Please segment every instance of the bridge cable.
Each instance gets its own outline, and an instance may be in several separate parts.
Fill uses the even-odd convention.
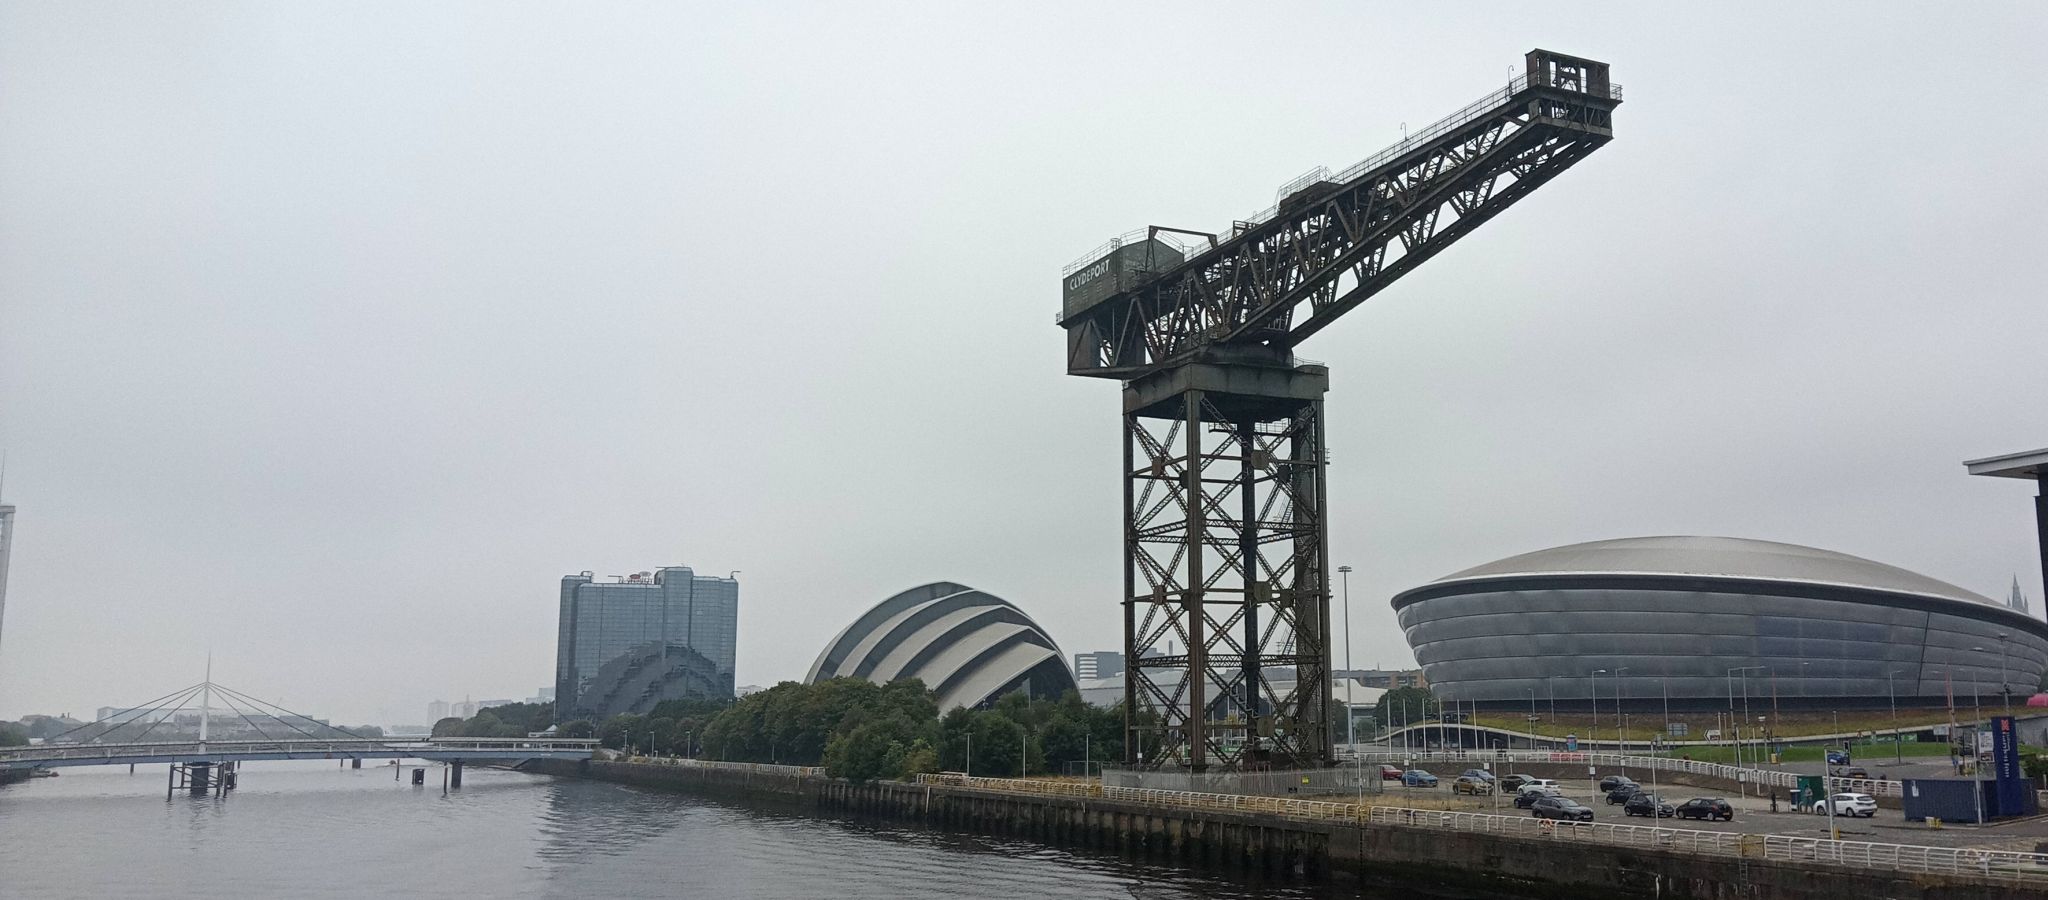
[[[167,715],[159,718],[141,733],[127,743],[141,743],[143,738],[166,721],[172,721],[177,707],[173,707],[172,711],[173,715]],[[189,699],[192,695],[197,693],[203,685],[194,687],[186,692],[179,699],[179,703]]]
[[[223,692],[223,702],[257,734],[267,741],[276,741],[279,740],[266,733]]]
[[[116,716],[134,714],[133,718],[114,724],[105,731],[111,731],[121,726],[135,723],[140,717],[161,707],[164,700],[188,694],[204,685],[196,684],[145,702],[145,705],[124,710]],[[97,719],[91,722],[86,722],[44,740],[48,742],[57,742],[66,736],[94,725],[104,724],[111,720]]]
[[[260,712],[265,707],[286,713],[290,716],[309,722],[315,721],[311,717],[253,697],[218,684],[212,686],[226,694],[232,694],[257,707]],[[320,738],[293,724],[289,718],[272,715],[280,722],[307,737],[319,740],[334,740],[332,737]],[[322,727],[330,729],[357,740],[374,740],[329,723],[320,723]]]

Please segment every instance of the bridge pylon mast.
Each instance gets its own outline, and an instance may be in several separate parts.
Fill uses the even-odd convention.
[[[1126,763],[1232,769],[1321,766],[1331,760],[1324,416],[1328,370],[1292,358],[1293,347],[1612,139],[1612,113],[1622,99],[1605,63],[1539,49],[1526,54],[1524,70],[1501,89],[1338,174],[1321,168],[1282,187],[1274,206],[1215,234],[1157,227],[1116,240],[1065,269],[1060,324],[1066,331],[1069,374],[1124,380]]]

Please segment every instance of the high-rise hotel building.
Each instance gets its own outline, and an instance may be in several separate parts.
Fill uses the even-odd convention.
[[[689,567],[672,567],[599,581],[589,572],[563,577],[561,584],[555,699],[557,723],[585,717],[596,720],[623,713],[645,714],[662,700],[690,697],[733,697],[738,587],[736,578],[698,576]]]

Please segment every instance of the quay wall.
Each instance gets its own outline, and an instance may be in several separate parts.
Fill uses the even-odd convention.
[[[823,815],[878,819],[953,831],[1023,839],[1253,879],[1356,881],[1374,885],[1521,898],[1667,898],[1693,900],[2040,900],[2039,886],[1965,875],[1931,875],[1774,860],[1703,856],[1649,848],[1577,843],[1389,824],[1322,821],[1095,797],[1016,793],[945,784],[853,783],[812,774],[607,762],[534,761],[519,767],[524,771],[681,791],[741,801],[776,801]]]

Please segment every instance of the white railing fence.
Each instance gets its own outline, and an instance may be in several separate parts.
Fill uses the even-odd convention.
[[[949,773],[917,776],[917,782],[1005,792],[1093,797],[1183,808],[1282,816],[1290,818],[1499,834],[1523,838],[1647,848],[1694,854],[1791,862],[1817,862],[1851,867],[1920,873],[2048,881],[2048,854],[1969,848],[1952,848],[1834,840],[1783,835],[1730,833],[1700,829],[1560,821],[1523,816],[1427,810],[1380,805],[1242,795],[1108,787],[1088,783],[969,777]]]
[[[1644,769],[1695,774],[1766,787],[1792,788],[1797,786],[1799,773],[1667,757],[1581,752],[1544,751],[1475,751],[1363,751],[1351,758],[1367,763],[1389,763],[1393,764],[1447,762],[1480,765],[1527,763],[1586,765],[1602,769]],[[1888,779],[1845,778],[1829,776],[1830,790],[1859,792],[1879,796],[1902,796],[1902,782]]]

